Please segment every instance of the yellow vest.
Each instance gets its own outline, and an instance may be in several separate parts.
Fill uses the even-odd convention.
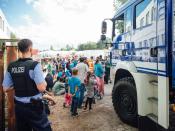
[[[93,60],[89,60],[88,63],[89,67],[89,71],[92,72],[94,71],[94,65]]]

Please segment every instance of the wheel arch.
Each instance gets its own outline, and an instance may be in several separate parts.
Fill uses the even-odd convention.
[[[118,69],[115,74],[115,78],[114,83],[115,85],[117,81],[123,78],[129,77],[132,78],[134,83],[133,83],[136,87],[135,81],[133,76],[128,70],[124,69]]]

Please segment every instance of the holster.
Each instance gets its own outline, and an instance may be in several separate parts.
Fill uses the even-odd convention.
[[[31,100],[30,100],[34,109],[37,109],[35,110],[39,113],[42,113],[44,108],[44,105],[42,99],[35,99],[31,98]]]

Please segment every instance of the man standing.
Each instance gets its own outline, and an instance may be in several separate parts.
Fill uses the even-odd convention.
[[[108,84],[108,82],[110,78],[110,68],[111,66],[110,61],[106,56],[105,63],[105,74],[104,78],[105,84]]]
[[[16,125],[16,130],[19,131],[30,131],[34,130],[39,131],[51,131],[50,123],[49,122],[46,113],[45,113],[42,101],[42,94],[40,94],[46,90],[46,85],[47,85],[44,79],[43,74],[41,67],[41,65],[37,62],[32,60],[31,55],[32,57],[32,41],[28,39],[21,39],[18,44],[18,48],[22,55],[17,61],[10,63],[7,69],[7,71],[4,78],[3,84],[3,88],[6,93],[10,90],[15,90],[15,97],[14,99],[15,103]]]
[[[78,107],[81,108],[83,102],[85,89],[84,81],[86,74],[88,71],[89,70],[87,65],[84,63],[84,59],[82,58],[80,58],[80,63],[77,64],[78,74],[77,78],[78,77],[81,81],[80,94],[80,95]]]

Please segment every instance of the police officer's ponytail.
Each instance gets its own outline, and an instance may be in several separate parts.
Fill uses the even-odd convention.
[[[27,39],[23,39],[19,41],[18,44],[18,48],[20,51],[20,52],[24,53],[28,51],[29,47],[33,45],[31,44],[33,44],[31,40]]]

